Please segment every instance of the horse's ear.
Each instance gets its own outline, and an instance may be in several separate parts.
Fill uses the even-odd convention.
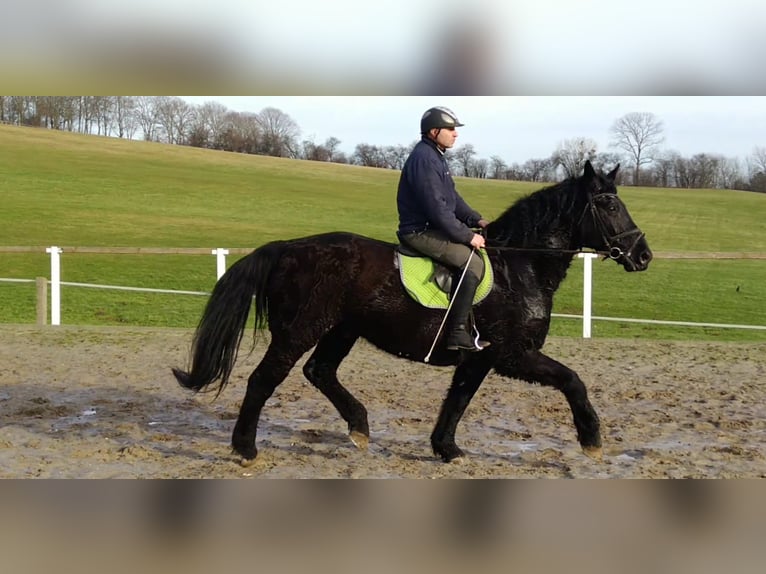
[[[595,178],[596,174],[595,170],[590,160],[587,160],[584,167],[584,176],[587,180],[591,180]]]
[[[622,165],[618,164],[617,165],[607,176],[608,179],[613,182],[615,181],[619,172],[621,166]]]

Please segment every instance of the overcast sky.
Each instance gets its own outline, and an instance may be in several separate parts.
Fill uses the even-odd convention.
[[[664,123],[666,139],[665,148],[689,156],[699,153],[717,154],[745,160],[756,146],[766,148],[766,96],[408,96],[180,96],[194,105],[215,100],[233,111],[259,112],[266,107],[275,107],[292,117],[302,130],[301,138],[321,143],[331,136],[342,140],[341,148],[349,154],[359,142],[377,145],[407,145],[418,138],[420,116],[429,107],[442,104],[452,108],[466,126],[460,130],[459,144],[473,143],[479,157],[488,159],[496,154],[509,163],[550,156],[560,142],[573,138],[586,137],[597,141],[600,151],[610,151],[610,128],[616,120],[631,112],[651,112]]]

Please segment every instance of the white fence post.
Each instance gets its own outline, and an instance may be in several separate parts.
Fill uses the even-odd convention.
[[[51,326],[61,326],[61,285],[60,262],[60,254],[64,251],[56,246],[46,249],[46,253],[51,254]]]
[[[219,248],[211,252],[212,254],[217,256],[217,278],[219,281],[226,271],[226,256],[229,255],[229,251],[223,248]]]
[[[583,339],[592,339],[592,304],[593,284],[592,280],[593,270],[593,261],[599,257],[598,254],[588,253],[582,253],[578,256],[584,260],[584,278],[583,301]]]

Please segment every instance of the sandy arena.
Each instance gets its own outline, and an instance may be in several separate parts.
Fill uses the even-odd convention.
[[[581,374],[602,421],[605,461],[597,463],[580,453],[569,409],[562,394],[490,374],[458,428],[457,442],[469,456],[460,464],[445,465],[431,454],[429,437],[453,370],[409,363],[393,358],[360,341],[342,366],[338,377],[368,408],[372,435],[368,452],[358,451],[348,439],[345,424],[327,400],[303,378],[299,364],[265,407],[257,436],[260,455],[255,465],[246,469],[237,464],[228,446],[246,381],[265,349],[263,343],[249,356],[251,340],[247,336],[231,384],[216,402],[211,395],[190,395],[177,385],[169,369],[186,366],[192,331],[124,328],[38,328],[30,326],[0,326],[0,478],[688,478],[766,478],[766,344],[678,343],[601,340],[551,339],[545,351]]]

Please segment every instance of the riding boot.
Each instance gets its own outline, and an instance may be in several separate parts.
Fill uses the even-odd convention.
[[[452,303],[448,325],[446,344],[448,350],[462,350],[475,352],[482,351],[490,344],[473,337],[469,334],[470,324],[470,317],[476,292],[480,281],[470,272],[466,273],[458,292],[454,292],[460,281],[462,271],[453,277],[452,293],[451,297]]]

